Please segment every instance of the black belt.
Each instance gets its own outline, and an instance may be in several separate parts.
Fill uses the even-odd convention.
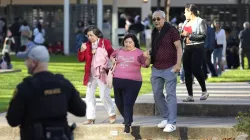
[[[217,45],[215,45],[215,49],[223,48],[223,45],[221,44]]]

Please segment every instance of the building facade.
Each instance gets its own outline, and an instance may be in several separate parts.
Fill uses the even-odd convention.
[[[35,27],[35,21],[40,20],[44,20],[46,30],[50,36],[47,37],[49,41],[54,42],[58,41],[62,41],[63,37],[63,5],[64,0],[0,0],[0,16],[6,17],[10,25],[15,17],[21,17],[27,20],[32,27]],[[185,5],[191,3],[196,4],[199,8],[202,17],[208,21],[216,19],[220,21],[222,25],[229,26],[242,26],[242,22],[249,20],[249,10],[250,12],[249,4],[243,4],[239,5],[237,0],[175,0],[171,0],[170,7],[171,5],[170,14],[170,20],[176,16],[178,22],[185,20],[184,15],[184,9]],[[71,36],[73,36],[75,27],[78,20],[84,20],[86,25],[87,24],[91,23],[96,25],[97,17],[97,5],[96,7],[97,0],[70,0],[70,20]],[[153,11],[157,9],[157,0],[148,0],[145,3],[144,0],[117,0],[118,6],[118,16],[123,13],[124,13],[133,17],[137,15],[141,15],[142,20],[146,17]],[[113,0],[103,0],[103,18],[112,21],[112,10]],[[160,8],[163,10],[165,0],[161,0]],[[86,1],[90,1],[90,5],[86,5]],[[75,41],[71,41],[71,43]]]

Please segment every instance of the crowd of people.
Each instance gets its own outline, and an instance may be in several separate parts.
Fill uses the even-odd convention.
[[[109,122],[113,124],[116,120],[115,104],[118,109],[124,120],[124,133],[130,133],[133,122],[133,108],[142,85],[142,80],[141,67],[148,68],[151,64],[151,76],[150,80],[152,86],[155,104],[162,118],[157,127],[163,128],[163,132],[172,132],[176,130],[177,106],[176,90],[178,73],[182,70],[184,75],[187,92],[187,96],[182,102],[194,102],[193,93],[193,79],[196,78],[201,87],[200,98],[201,101],[207,100],[209,96],[205,82],[208,68],[214,77],[221,75],[224,68],[223,63],[226,59],[227,45],[227,39],[226,31],[222,29],[218,21],[214,21],[212,27],[203,19],[199,15],[197,7],[193,4],[188,4],[185,8],[185,13],[186,21],[178,28],[165,21],[166,16],[164,12],[160,10],[155,11],[152,15],[152,23],[151,46],[145,51],[141,51],[139,40],[136,35],[145,28],[139,28],[141,21],[139,16],[136,23],[128,26],[130,27],[125,26],[128,32],[123,39],[121,48],[114,50],[110,42],[96,26],[92,25],[84,28],[83,24],[79,22],[76,31],[77,42],[76,45],[78,62],[85,62],[83,84],[87,89],[85,102],[81,100],[79,93],[72,85],[69,81],[62,76],[48,72],[49,50],[43,46],[42,40],[36,39],[34,47],[29,47],[23,52],[17,53],[17,57],[24,58],[28,71],[32,76],[24,79],[22,83],[18,85],[10,104],[6,117],[10,126],[16,126],[21,125],[21,139],[28,139],[37,138],[38,134],[52,133],[56,136],[71,138],[72,133],[69,129],[68,123],[66,118],[67,110],[77,116],[87,116],[87,121],[83,124],[90,125],[95,123],[96,115],[96,105],[95,92],[97,87],[99,87],[100,97],[109,117]],[[241,54],[248,54],[249,40],[247,39],[249,32],[249,24],[247,21],[244,25],[244,30],[239,33]],[[115,103],[114,104],[110,96],[111,88],[108,84],[108,76],[113,77],[112,82],[114,90]],[[43,35],[43,31],[38,28],[34,31]],[[110,68],[114,68],[113,74],[109,75]],[[213,52],[213,65],[210,57]],[[57,126],[65,131],[56,130]],[[50,137],[47,135],[38,135],[41,137]],[[166,95],[162,94],[165,86]],[[21,42],[26,40],[28,38],[22,38]],[[32,93],[37,91],[37,95]],[[23,30],[28,28],[24,26]],[[16,36],[13,36],[15,41]]]
[[[37,45],[45,45],[49,51],[50,54],[63,54],[64,47],[62,41],[59,41],[55,43],[47,43],[46,40],[46,32],[44,28],[44,24],[42,21],[38,20],[32,32],[31,28],[26,20],[22,20],[22,19],[18,17],[14,19],[14,23],[8,26],[7,25],[6,21],[2,18],[0,18],[0,48],[2,48],[2,54],[4,57],[9,56],[11,52],[15,53],[16,54],[19,52],[25,51],[28,47],[31,47]],[[3,57],[0,62],[5,63],[6,59],[4,59]],[[11,66],[6,67],[11,70],[12,66]],[[6,69],[6,68],[2,66],[1,69]],[[11,62],[7,62],[8,64]],[[10,60],[11,59],[7,59],[8,60]]]

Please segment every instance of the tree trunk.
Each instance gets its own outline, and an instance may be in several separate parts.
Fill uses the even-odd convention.
[[[13,0],[10,0],[9,11],[9,20],[12,24],[14,21],[13,9],[12,5],[13,7]]]
[[[171,0],[165,0],[165,11],[166,17],[166,21],[169,22],[169,20],[170,16],[169,18],[170,5]]]
[[[161,4],[161,0],[157,0],[157,10],[160,10]]]

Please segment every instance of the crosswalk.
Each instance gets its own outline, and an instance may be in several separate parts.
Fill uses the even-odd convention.
[[[210,96],[217,97],[249,97],[250,95],[250,84],[241,82],[243,83],[206,83],[206,87],[208,92],[209,92]],[[178,84],[177,87],[177,96],[187,96],[187,92],[185,84]],[[201,89],[199,83],[198,84],[197,80],[195,84],[193,84],[193,90],[194,96],[200,96],[201,92]]]
[[[226,103],[239,104],[237,103],[246,104],[244,103],[249,104],[250,102],[250,84],[241,82],[242,83],[206,83],[207,90],[210,94],[209,98],[208,103],[214,102],[212,103]],[[185,84],[177,84],[177,89],[176,93],[177,93],[178,102],[182,102],[182,98],[183,100],[188,95]],[[144,103],[145,102],[154,102],[153,100],[153,96],[152,92],[150,93],[141,95],[138,97],[136,102]],[[197,101],[201,95],[201,90],[200,86],[197,81],[193,86],[193,91],[194,97]],[[99,106],[103,106],[103,105],[100,98],[96,98],[96,105]],[[83,100],[85,100],[84,97]]]

